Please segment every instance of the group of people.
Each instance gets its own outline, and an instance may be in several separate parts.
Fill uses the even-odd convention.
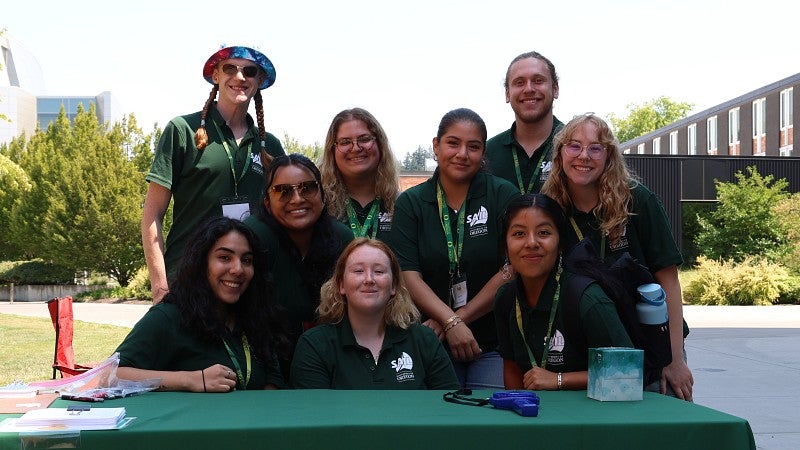
[[[443,115],[432,143],[437,167],[429,180],[400,193],[395,159],[383,128],[370,113],[358,107],[337,113],[329,127],[320,166],[300,154],[285,155],[278,139],[265,131],[261,91],[275,82],[275,68],[263,53],[248,47],[227,47],[213,54],[204,66],[203,77],[214,86],[201,112],[175,118],[167,126],[156,149],[142,220],[142,236],[155,304],[120,345],[120,379],[161,378],[163,389],[208,392],[268,388],[379,389],[585,389],[588,377],[584,346],[632,346],[611,299],[598,285],[590,285],[579,297],[578,319],[584,336],[579,340],[566,329],[561,286],[572,274],[561,264],[577,241],[590,238],[606,260],[628,252],[649,269],[667,293],[673,361],[663,369],[660,379],[646,388],[691,401],[693,380],[683,352],[684,326],[677,268],[682,262],[660,201],[630,175],[612,132],[603,120],[592,114],[575,117],[565,125],[552,114],[560,90],[554,64],[537,52],[524,53],[510,62],[505,78],[505,96],[516,116],[511,128],[489,139],[485,122],[473,110],[458,108]],[[171,200],[175,216],[165,244],[161,227]],[[251,99],[256,103],[257,126],[247,112]]]

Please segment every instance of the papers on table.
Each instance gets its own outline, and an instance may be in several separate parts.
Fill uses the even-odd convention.
[[[17,419],[7,419],[0,424],[0,431],[10,431],[14,432],[31,431],[78,430],[99,430],[118,429],[127,425],[134,418],[128,418],[124,407],[116,408],[91,408],[83,410],[71,410],[67,408],[51,408],[32,410],[27,412],[21,417]]]

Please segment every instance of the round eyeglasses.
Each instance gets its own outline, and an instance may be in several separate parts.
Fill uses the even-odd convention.
[[[574,141],[570,141],[562,147],[566,154],[571,157],[578,157],[585,149],[589,158],[596,160],[601,158],[606,149],[606,147],[598,143],[594,143],[582,146],[580,142]]]
[[[354,148],[354,144],[358,146],[362,150],[368,150],[372,147],[375,140],[374,136],[370,135],[363,135],[358,137],[354,140],[349,138],[344,138],[339,140],[335,142],[335,146],[338,151],[345,153],[349,151]]]

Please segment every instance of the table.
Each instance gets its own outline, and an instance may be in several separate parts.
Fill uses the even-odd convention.
[[[377,391],[289,390],[284,391],[243,391],[221,394],[151,392],[138,396],[107,401],[94,407],[126,407],[128,416],[137,417],[126,429],[107,431],[83,431],[80,435],[80,449],[114,449],[112,450],[177,448],[194,449],[337,449],[469,449],[492,450],[511,448],[549,449],[603,448],[616,449],[756,449],[748,421],[706,407],[647,392],[641,402],[599,402],[586,397],[586,391],[539,392],[541,403],[539,417],[522,417],[511,411],[447,403],[442,400],[443,391]],[[0,449],[20,449],[20,436],[15,433],[0,433]],[[64,407],[76,402],[57,400],[51,407]],[[480,391],[473,395],[489,397],[492,392]]]

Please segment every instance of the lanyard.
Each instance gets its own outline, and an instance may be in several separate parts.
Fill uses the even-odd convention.
[[[242,342],[246,363],[246,377],[243,376],[239,362],[232,350],[223,337],[223,343],[234,365],[237,376],[237,386],[241,386],[239,389],[246,390],[250,380],[251,372],[251,357],[250,348],[246,336],[242,333]]]
[[[555,316],[560,298],[560,279],[562,268],[559,266],[556,276],[556,288],[551,308],[547,332],[545,336],[545,341],[540,367],[546,370],[547,356],[549,352],[550,342],[552,337],[551,334]],[[533,367],[537,365],[533,354],[527,342],[523,329],[522,316],[519,298],[516,296],[516,319],[518,327],[530,359],[531,367]]]
[[[538,177],[541,170],[545,155],[547,153],[546,149],[543,149],[530,181],[526,191],[523,181],[518,157],[516,148],[512,148],[512,153],[515,171],[520,191],[522,195],[532,192],[534,184]]]
[[[440,211],[440,219],[447,242],[447,246],[449,263],[450,275],[456,273],[463,248],[463,239],[465,223],[465,205],[462,205],[458,214],[457,223],[457,233],[458,243],[457,248],[454,244],[448,206],[444,198],[443,190],[441,183],[437,183],[437,200]]]
[[[579,241],[584,240],[583,234],[574,219],[572,215],[570,215],[569,218],[571,224],[577,236]],[[601,235],[600,252],[600,259],[604,259],[605,249],[605,235],[603,234]]]
[[[239,177],[236,176],[232,154],[228,145],[227,139],[225,137],[216,122],[212,120],[216,129],[216,130],[220,137],[223,145],[228,157],[234,184],[234,193],[237,198],[238,196],[238,185],[248,171],[252,158],[251,152],[252,142],[248,143],[247,155],[243,169]]]
[[[372,202],[372,205],[368,214],[363,224],[360,224],[354,208],[351,202],[348,202],[347,207],[348,216],[351,229],[355,238],[367,236],[367,232],[371,229],[369,237],[374,239],[377,233],[378,225],[379,222],[378,217],[380,202],[380,197],[376,197]]]

